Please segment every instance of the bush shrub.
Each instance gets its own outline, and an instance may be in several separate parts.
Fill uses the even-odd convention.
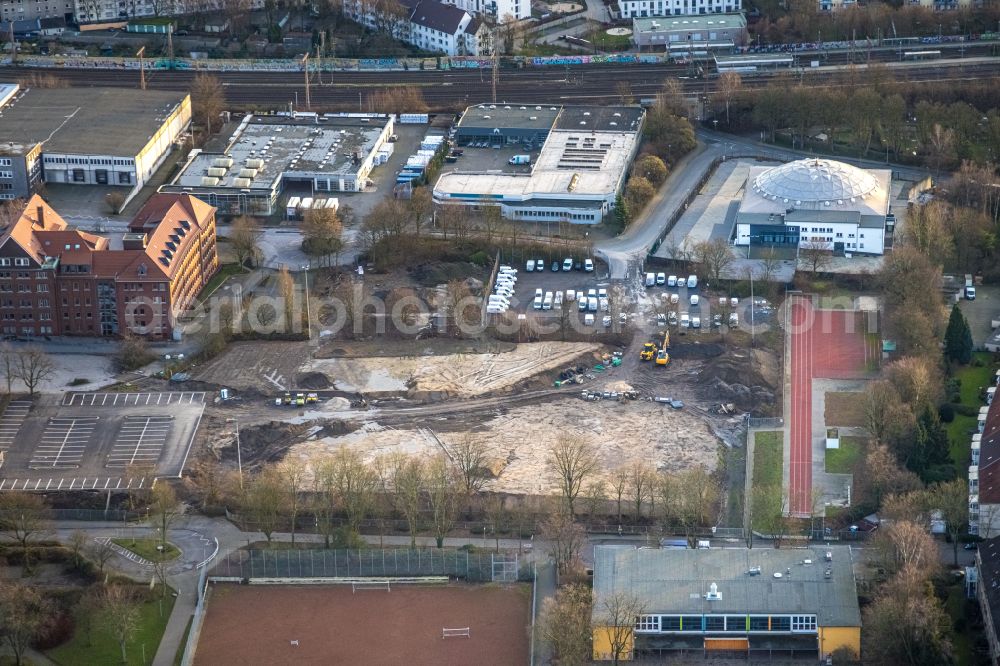
[[[977,407],[963,404],[964,403],[949,403],[955,413],[960,415],[972,417],[977,416],[979,411]]]
[[[35,648],[41,650],[48,650],[63,644],[71,639],[75,630],[75,621],[72,615],[64,610],[54,614],[45,625],[41,632],[33,643]]]
[[[950,423],[954,421],[955,415],[954,407],[950,404],[947,403],[940,406],[939,411],[939,417],[942,423]]]

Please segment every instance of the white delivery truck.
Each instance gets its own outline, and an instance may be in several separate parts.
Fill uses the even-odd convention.
[[[973,284],[973,278],[971,274],[965,274],[965,288],[964,292],[966,300],[976,300],[976,290]]]
[[[511,165],[526,165],[530,164],[531,160],[530,155],[514,155],[507,161]]]

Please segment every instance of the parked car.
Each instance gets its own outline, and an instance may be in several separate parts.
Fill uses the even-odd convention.
[[[562,270],[567,272],[572,270],[573,266],[573,262],[572,258],[565,258],[562,265]]]
[[[558,261],[553,261],[551,268],[552,272],[558,272],[560,269],[560,265]]]
[[[666,274],[661,272],[656,274],[656,284],[661,286],[666,283]]]
[[[609,328],[612,324],[612,320],[611,316],[604,316],[602,320],[603,325],[605,328]]]
[[[593,260],[588,258],[584,262],[584,270],[587,272],[593,272],[594,269],[594,265]]]
[[[696,294],[692,294],[690,297],[690,305],[693,306],[697,306],[699,303],[699,296]]]
[[[691,318],[691,328],[693,328],[700,329],[701,325],[701,321],[700,317],[696,316]]]

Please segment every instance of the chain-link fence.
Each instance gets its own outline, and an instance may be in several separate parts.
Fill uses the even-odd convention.
[[[491,582],[494,578],[494,566],[495,554],[433,549],[352,550],[344,549],[286,549],[281,550],[254,549],[233,552],[218,561],[209,573],[209,577],[268,578],[325,578],[447,576],[466,579],[471,582]],[[518,558],[517,580],[531,580],[530,567],[524,559]]]

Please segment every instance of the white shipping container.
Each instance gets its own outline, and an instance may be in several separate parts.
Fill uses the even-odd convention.
[[[303,211],[311,209],[313,204],[313,198],[309,197],[304,197],[300,203],[299,210]]]
[[[326,207],[326,199],[318,198],[313,201],[312,209],[315,210],[321,209]]]
[[[401,124],[427,124],[429,121],[429,114],[414,114],[412,113],[408,114],[404,113],[399,116]]]
[[[335,197],[327,199],[326,209],[332,209],[335,211],[339,209],[339,199]]]

